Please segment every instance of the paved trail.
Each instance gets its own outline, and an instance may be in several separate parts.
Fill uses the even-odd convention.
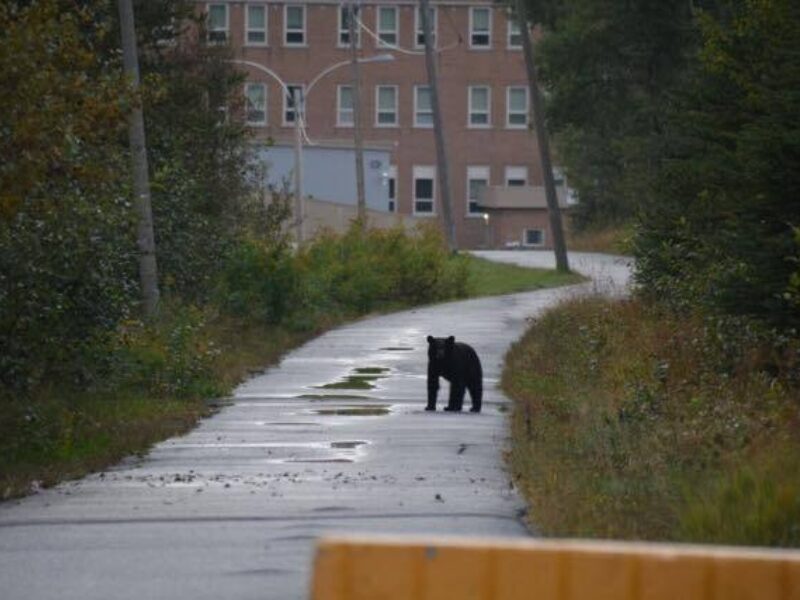
[[[506,347],[523,333],[527,319],[569,295],[588,291],[589,285],[446,304],[369,319],[329,332],[288,355],[279,365],[239,386],[229,406],[188,434],[156,445],[146,458],[0,506],[0,596],[4,600],[45,599],[298,599],[306,597],[314,537],[329,532],[384,532],[527,536],[519,517],[522,506],[503,468],[501,453],[506,443],[506,399],[496,387]],[[424,413],[427,334],[455,336],[476,346],[484,365],[486,390],[483,414]],[[628,276],[624,261],[596,255],[575,255],[574,267],[619,290]],[[370,366],[386,370],[374,389],[356,390],[320,388]],[[550,253],[492,252],[483,254],[495,260],[548,265]],[[444,382],[439,404],[443,407],[448,385]]]

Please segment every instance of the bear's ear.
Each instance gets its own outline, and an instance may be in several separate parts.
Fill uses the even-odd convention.
[[[433,344],[435,340],[432,336],[428,335],[427,338],[427,340],[429,344]]]
[[[448,345],[452,345],[454,344],[455,340],[454,336],[449,336],[446,340],[446,344]]]

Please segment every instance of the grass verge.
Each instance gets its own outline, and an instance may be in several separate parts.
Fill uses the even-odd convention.
[[[0,499],[19,497],[39,487],[44,487],[108,467],[126,456],[145,453],[152,444],[191,429],[198,420],[214,412],[207,400],[226,395],[240,381],[274,363],[286,352],[324,331],[347,320],[345,315],[317,315],[313,324],[298,331],[290,326],[260,324],[246,318],[235,318],[216,312],[208,314],[179,309],[178,316],[167,314],[155,332],[132,325],[121,329],[119,345],[124,374],[105,386],[77,390],[69,386],[40,387],[32,398],[4,398],[0,422]],[[466,261],[469,277],[467,297],[506,293],[572,283],[580,277],[493,263],[472,257],[457,257]],[[361,378],[376,377],[371,373],[362,373]]]
[[[509,465],[530,506],[531,526],[546,535],[800,547],[800,388],[797,377],[798,341],[772,346],[756,343],[733,350],[701,319],[680,319],[635,301],[613,302],[597,298],[571,301],[544,315],[508,353],[502,380],[503,388],[515,401],[512,417],[512,447],[508,456]]]
[[[579,283],[586,280],[582,275],[573,272],[563,273],[554,270],[526,268],[511,264],[494,262],[467,254],[465,259],[468,263],[469,276],[467,286],[469,296],[474,297],[507,294],[568,285]]]

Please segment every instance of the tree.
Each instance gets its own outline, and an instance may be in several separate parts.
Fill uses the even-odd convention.
[[[800,327],[800,313],[791,293],[797,266],[796,226],[800,221],[800,125],[796,117],[800,112],[800,6],[791,0],[750,0],[746,2],[725,2],[718,13],[701,15],[702,45],[691,84],[667,117],[667,150],[651,200],[644,205],[635,247],[638,259],[637,278],[649,293],[676,306],[701,307],[713,313],[756,320],[783,329]]]
[[[680,0],[526,0],[526,6],[533,19],[544,24],[544,35],[536,49],[542,84],[547,93],[547,120],[560,160],[579,199],[579,205],[572,211],[574,224],[581,228],[596,223],[611,223],[629,220],[635,213],[640,199],[647,191],[660,157],[664,112],[670,101],[670,93],[680,80],[693,44],[693,27],[691,3]]]

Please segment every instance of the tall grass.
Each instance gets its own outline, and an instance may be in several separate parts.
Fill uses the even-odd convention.
[[[542,317],[508,353],[502,387],[515,399],[510,465],[531,506],[531,525],[548,535],[792,546],[800,546],[800,447],[798,436],[800,396],[796,378],[797,342],[786,341],[778,347],[754,340],[751,345],[733,344],[702,319],[678,318],[636,301],[613,302],[596,298],[572,301]]]

